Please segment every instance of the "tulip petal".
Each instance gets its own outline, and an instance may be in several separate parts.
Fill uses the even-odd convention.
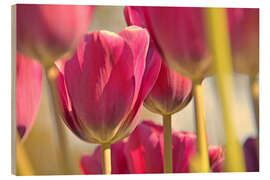
[[[24,138],[32,127],[39,108],[41,94],[42,86],[42,70],[41,66],[38,62],[27,57],[22,55],[21,53],[17,53],[16,79],[16,118],[17,129],[21,138]]]
[[[133,96],[137,97],[138,94],[140,89],[143,76],[145,69],[145,61],[147,54],[149,43],[149,35],[147,31],[137,26],[129,26],[123,30],[118,33],[128,44],[132,51],[135,62],[134,67],[134,73],[136,80],[136,84],[135,95]]]
[[[223,172],[224,170],[224,165],[225,155],[224,151],[221,147],[217,146],[209,146],[208,150],[209,152],[209,157],[212,171],[215,172]]]
[[[90,155],[83,155],[80,160],[80,168],[83,174],[102,174],[101,152],[101,146],[98,146],[93,154],[94,155],[88,156]],[[111,147],[111,155],[112,161],[111,159],[112,165],[112,174],[127,174],[129,173],[126,162],[126,159],[123,152],[123,149],[125,145],[125,142],[117,142],[119,143],[112,144]]]
[[[76,115],[75,111],[72,109],[74,109],[72,106],[71,101],[68,94],[64,77],[65,67],[66,60],[58,60],[55,64],[56,68],[58,71],[58,75],[56,80],[58,91],[59,103],[61,107],[62,114],[60,115],[65,123],[73,133],[83,140],[92,142],[96,141],[96,140],[88,136],[87,136],[83,133],[85,128],[84,127],[80,122]]]
[[[100,143],[107,141],[113,137],[115,129],[119,123],[126,115],[133,103],[134,99],[135,84],[134,69],[134,59],[131,50],[126,42],[118,35],[107,31],[100,31],[87,34],[77,49],[76,54],[65,64],[65,77],[68,91],[74,110],[78,116],[79,121],[88,129],[89,133],[93,135],[98,139]]]
[[[157,80],[161,65],[161,59],[159,54],[153,46],[149,46],[149,48],[146,59],[146,64],[145,71],[143,76],[141,88],[136,102],[132,110],[123,125],[119,129],[117,134],[113,140],[113,142],[115,142],[127,136],[133,131],[140,120],[140,114],[142,109],[143,103],[143,102],[153,87],[156,81]]]
[[[191,133],[173,132],[173,171],[177,173],[185,173],[189,172],[189,165],[190,159],[194,154],[196,151],[196,137],[195,135]]]
[[[145,173],[162,173],[163,171],[163,163],[162,165],[163,160],[161,154],[161,146],[162,146],[160,141],[162,128],[149,121],[145,121],[145,122],[139,125],[133,132],[129,137],[129,139],[126,146],[124,150],[124,152],[127,158],[128,167],[131,172],[136,174]]]

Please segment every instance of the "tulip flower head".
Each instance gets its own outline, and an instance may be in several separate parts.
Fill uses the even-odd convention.
[[[185,77],[180,75],[172,70],[164,63],[162,63],[160,72],[157,80],[154,86],[144,102],[145,107],[153,112],[163,115],[170,115],[175,113],[179,111],[185,107],[190,101],[192,98],[192,81]]]
[[[163,115],[170,115],[177,112],[187,105],[191,99],[192,95],[191,91],[192,89],[192,81],[185,77],[180,75],[176,72],[168,67],[163,60],[158,78],[153,88],[146,99],[144,105],[151,111]],[[126,7],[124,11],[125,16],[127,24],[130,25],[134,24],[142,27],[147,28],[147,23],[144,17],[144,12],[143,7]],[[150,43],[149,47],[152,51],[148,53],[156,54],[153,58],[159,59],[158,60],[162,61],[162,56],[160,52],[155,44],[153,37],[150,37]],[[151,33],[151,28],[147,30]]]
[[[207,44],[205,31],[205,24],[203,18],[203,8],[187,7],[125,7],[125,15],[127,23],[141,26],[147,28],[153,41],[169,67],[173,69],[177,72],[191,79],[192,80],[199,81],[212,73],[212,69],[211,64],[212,60],[210,52]]]
[[[128,173],[132,174],[153,173],[163,173],[163,130],[162,126],[157,125],[150,121],[145,121],[138,125],[128,138],[116,143],[111,146],[112,156],[112,174],[124,174]],[[196,153],[196,135],[191,133],[177,132],[173,130],[173,173],[185,173],[189,172],[189,166],[190,158]],[[98,146],[92,155],[83,155],[80,161],[80,167],[83,174],[101,174],[102,171],[101,166],[101,155],[100,146]],[[209,146],[209,153],[211,169],[215,172],[221,172],[223,168],[224,156],[224,152],[222,148],[218,146]]]
[[[17,131],[21,139],[26,139],[25,138],[31,129],[33,125],[35,118],[39,108],[41,94],[42,86],[42,70],[41,66],[38,62],[31,59],[17,52],[16,79],[16,121]]]
[[[160,61],[156,61],[152,58],[146,58],[149,44],[149,35],[146,30],[135,26],[131,26],[126,28],[117,34],[106,31],[97,31],[86,34],[80,43],[73,57],[68,61],[60,61],[55,64],[59,70],[58,85],[59,95],[63,112],[63,118],[68,127],[79,137],[84,140],[92,143],[107,144],[111,144],[124,138],[132,132],[139,122],[139,118],[143,102],[145,98],[153,86],[157,78],[160,67]]]
[[[90,19],[93,11],[93,7],[84,5],[83,6],[75,5],[51,5],[20,4],[16,5],[17,11],[16,10],[17,20],[17,50],[23,53],[28,56],[38,60],[43,64],[48,65],[48,66],[53,64],[53,61],[61,57],[65,54],[72,50],[76,45],[76,44],[89,27]]]
[[[228,8],[227,11],[230,30],[231,47],[234,69],[237,72],[242,73],[250,75],[256,75],[259,71],[259,9],[241,8]]]

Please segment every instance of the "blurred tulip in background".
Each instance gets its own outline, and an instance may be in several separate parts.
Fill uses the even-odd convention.
[[[234,69],[237,72],[243,73],[252,76],[256,75],[259,71],[259,9],[243,8],[228,8],[227,10],[229,26],[230,34],[231,49],[233,61]]]
[[[111,146],[112,150],[112,171],[113,174],[134,173],[132,174],[151,173],[163,173],[163,129],[161,125],[157,125],[150,121],[143,121],[133,132],[128,138]],[[196,153],[196,135],[192,133],[180,132],[173,131],[173,173],[185,173],[189,172],[189,166],[190,158]],[[101,174],[101,156],[100,145],[92,155],[83,155],[80,161],[80,167],[83,174]],[[221,172],[223,167],[224,155],[223,149],[218,146],[209,146],[209,155],[212,172]]]
[[[20,138],[25,138],[31,129],[33,125],[36,116],[39,108],[41,94],[42,86],[42,69],[40,64],[36,61],[34,61],[18,52],[17,51],[16,78],[16,120],[17,130],[19,134]]]
[[[168,65],[179,73],[194,80],[201,80],[211,73],[211,56],[206,40],[206,36],[204,31],[205,27],[205,23],[203,21],[203,8],[173,7],[126,7],[125,11],[126,17],[129,16],[130,23],[136,23],[139,21],[143,22],[143,26],[146,26],[155,44],[159,49]]]
[[[93,10],[93,6],[67,5],[47,5],[25,4],[16,4],[17,12],[17,50],[23,53],[28,56],[38,60],[43,64],[47,66],[52,64],[54,60],[59,58],[69,51],[75,48],[76,44],[89,27],[91,17]]]

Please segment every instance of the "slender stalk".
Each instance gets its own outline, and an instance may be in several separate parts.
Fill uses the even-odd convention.
[[[256,77],[257,76],[250,76],[250,87],[253,103],[254,108],[255,112],[256,121],[257,131],[258,137],[259,135],[259,86],[258,81]]]
[[[171,173],[173,172],[172,163],[172,142],[171,125],[171,115],[163,115],[163,127],[164,149],[164,173]]]
[[[257,133],[257,153],[259,157],[259,85],[258,81],[256,77],[256,75],[251,75],[250,78],[250,89],[252,97],[254,110],[255,112],[256,123]]]
[[[60,166],[60,167],[63,171],[63,174],[69,173],[68,164],[68,156],[67,152],[68,146],[67,148],[66,138],[63,125],[60,118],[59,117],[62,113],[60,109],[59,101],[59,97],[56,85],[56,79],[58,75],[58,72],[54,66],[50,66],[52,67],[47,67],[45,68],[47,81],[48,83],[49,104],[50,110],[54,115],[54,122],[55,130],[57,138],[58,146],[57,150],[58,152],[58,162]]]
[[[19,175],[25,176],[34,175],[34,172],[31,164],[29,158],[28,160],[28,155],[24,150],[24,148],[20,141],[20,138],[17,133],[16,142],[16,165],[17,167],[16,174]]]
[[[207,141],[206,124],[205,116],[204,103],[203,90],[203,86],[201,82],[195,82],[193,86],[193,92],[195,100],[196,121],[196,125],[197,143],[197,156],[199,159],[200,165],[200,169],[199,167],[200,172],[209,172],[209,166],[208,147]]]
[[[232,125],[234,116],[233,117],[234,110],[233,106],[234,96],[232,78],[232,70],[230,48],[229,36],[227,18],[226,9],[222,8],[206,8],[206,19],[208,30],[207,29],[209,44],[213,53],[214,67],[217,74],[216,82],[217,84],[223,111],[223,116],[226,139],[225,156],[226,156],[225,165],[225,171],[234,172],[245,171],[243,152],[242,148],[236,136],[235,131],[233,124]]]
[[[103,144],[101,145],[102,149],[102,168],[103,174],[111,174],[111,153],[110,144]]]

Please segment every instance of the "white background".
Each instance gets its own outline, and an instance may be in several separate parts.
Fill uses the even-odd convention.
[[[63,178],[67,179],[80,178],[88,179],[103,178],[113,178],[117,179],[122,178],[156,178],[195,179],[199,178],[208,179],[214,179],[218,178],[222,179],[235,178],[243,178],[247,179],[262,178],[267,178],[270,174],[270,170],[269,166],[270,160],[269,152],[270,154],[269,144],[270,140],[268,138],[270,129],[269,122],[270,120],[268,112],[270,97],[269,77],[270,67],[270,58],[268,53],[270,50],[270,42],[269,35],[270,31],[269,24],[270,20],[269,19],[270,7],[267,3],[267,1],[259,0],[231,1],[233,0],[217,0],[213,1],[209,0],[200,1],[190,0],[176,2],[172,1],[170,2],[163,0],[125,0],[125,2],[118,0],[69,0],[54,0],[53,3],[58,4],[80,4],[114,5],[158,5],[181,6],[217,7],[260,7],[260,128],[261,126],[260,133],[260,173],[240,173],[200,174],[154,175],[125,175],[103,176],[50,176],[50,178]],[[19,1],[11,0],[9,1],[2,2],[1,7],[0,24],[1,33],[0,44],[1,48],[0,73],[0,81],[1,87],[0,100],[1,120],[0,131],[1,135],[0,148],[0,173],[1,179],[30,178],[49,178],[45,176],[25,177],[18,177],[11,175],[11,23],[11,5],[18,3],[52,3],[52,1],[46,0],[29,0]]]

